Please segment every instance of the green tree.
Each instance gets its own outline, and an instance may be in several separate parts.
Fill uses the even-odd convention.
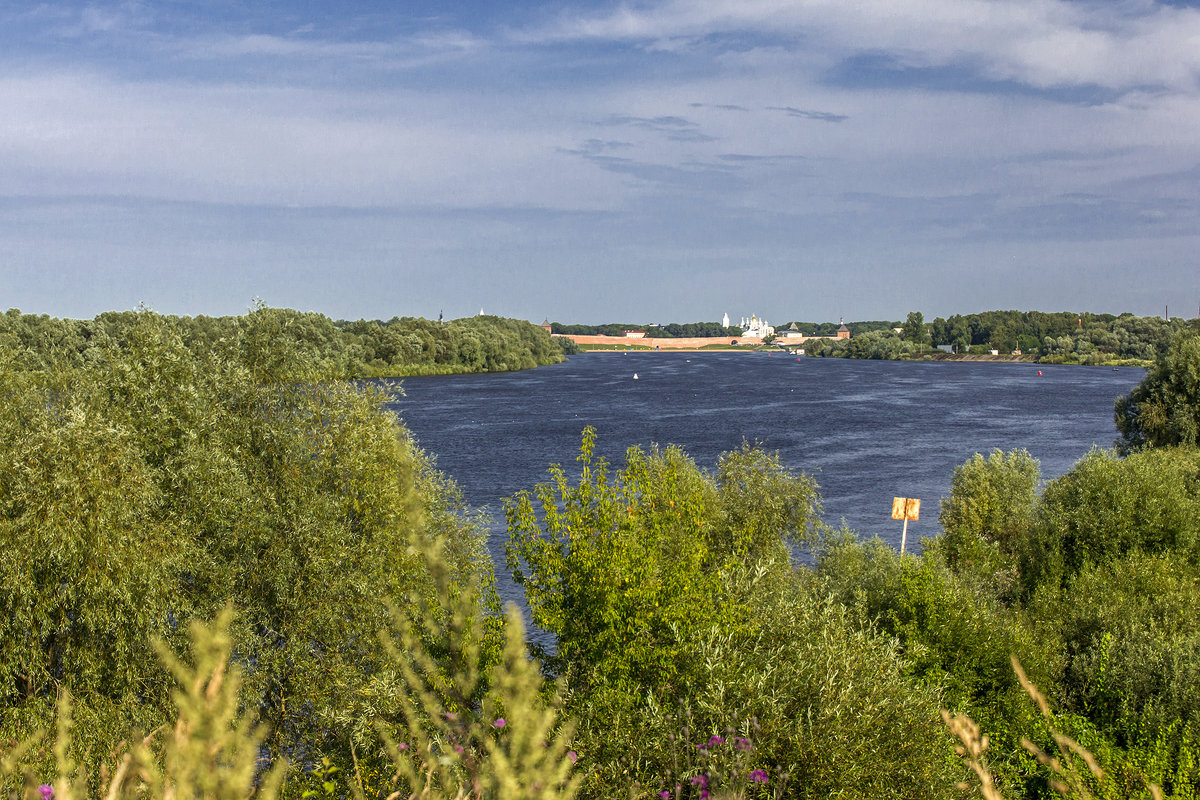
[[[1115,405],[1115,420],[1121,436],[1119,447],[1124,452],[1153,447],[1200,444],[1200,333],[1192,331],[1175,336],[1166,351],[1156,361],[1144,380],[1127,395],[1118,398]]]
[[[1200,563],[1200,449],[1168,447],[1139,451],[1121,459],[1109,451],[1093,450],[1069,472],[1051,482],[1043,492],[1036,510],[1034,525],[1016,547],[1023,590],[1030,593],[1041,584],[1062,585],[1087,565],[1101,565],[1126,557],[1131,551],[1149,554],[1168,553],[1192,563]]]
[[[986,459],[978,453],[956,468],[952,476],[950,494],[942,500],[939,521],[943,529],[941,551],[949,565],[956,566],[961,559],[983,556],[982,544],[994,544],[1004,556],[1011,556],[1020,540],[1024,538],[1033,522],[1040,472],[1039,463],[1025,449],[1006,452],[994,450]]]
[[[903,329],[903,337],[906,341],[910,341],[919,344],[926,344],[930,339],[930,335],[926,328],[923,313],[914,311],[908,313]]]
[[[794,577],[788,542],[811,542],[817,534],[819,498],[812,479],[791,475],[775,457],[749,444],[722,457],[712,475],[703,472],[677,448],[627,451],[624,468],[616,469],[595,456],[595,431],[584,430],[578,481],[569,480],[562,467],[551,466],[552,483],[515,497],[505,507],[510,531],[509,565],[526,594],[534,621],[554,635],[556,651],[548,665],[567,680],[567,704],[579,722],[578,749],[591,772],[582,792],[589,797],[624,796],[635,781],[643,793],[670,791],[694,777],[696,746],[726,736],[744,738],[750,763],[778,781],[788,772],[787,792],[800,797],[871,796],[886,792],[905,797],[941,796],[936,787],[950,781],[947,741],[938,733],[935,690],[918,686],[906,676],[895,644],[854,627],[847,617]]]
[[[0,368],[0,458],[14,467],[0,472],[0,611],[8,622],[0,631],[0,703],[5,731],[16,735],[45,718],[59,688],[75,695],[89,738],[78,745],[98,758],[131,729],[150,730],[166,719],[169,682],[152,657],[150,641],[157,636],[181,653],[189,621],[210,618],[230,603],[237,613],[232,632],[244,674],[243,701],[271,731],[265,744],[275,753],[347,752],[349,730],[334,719],[386,657],[375,635],[388,621],[388,605],[431,594],[429,572],[409,546],[434,529],[456,528],[461,541],[456,568],[462,577],[491,571],[480,527],[457,516],[458,502],[374,390],[320,379],[327,366],[283,331],[299,323],[292,314],[262,308],[242,319],[224,343],[202,356],[186,348],[176,321],[144,312],[97,350],[86,366],[34,372]]]

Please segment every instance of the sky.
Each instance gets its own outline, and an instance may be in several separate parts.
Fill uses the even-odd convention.
[[[445,0],[29,2],[0,3],[0,307],[75,319],[141,305],[166,314],[240,314],[257,301],[345,319],[487,314],[567,323],[712,321],[754,315],[772,322],[892,319],[1006,309],[1198,316],[1200,304],[1200,0],[648,0],[630,3]]]

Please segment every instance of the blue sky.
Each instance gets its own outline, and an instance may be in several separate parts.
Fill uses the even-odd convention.
[[[1200,3],[1129,0],[670,0],[629,3],[445,2],[227,2],[30,3],[0,3],[0,306],[72,318],[144,304],[167,314],[233,314],[255,300],[346,318],[466,316],[480,311],[534,320],[665,322],[762,315],[770,320],[901,319],[912,309],[934,316],[1009,308],[1196,316],[1200,298]]]

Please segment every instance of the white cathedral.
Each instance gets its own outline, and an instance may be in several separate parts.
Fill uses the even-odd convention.
[[[742,317],[739,327],[743,330],[742,336],[763,338],[774,334],[776,330],[764,319],[759,319],[755,314],[748,318]],[[730,320],[729,316],[726,312],[723,317],[722,325],[727,328],[730,327]]]

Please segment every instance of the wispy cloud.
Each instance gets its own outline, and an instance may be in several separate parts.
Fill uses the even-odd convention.
[[[720,154],[716,157],[722,161],[736,163],[778,163],[799,162],[807,160],[804,156],[792,155],[758,155],[734,153],[728,153],[724,154]]]
[[[836,123],[842,122],[850,118],[847,115],[821,111],[810,110],[784,106],[769,106],[766,110],[775,111],[781,111],[792,117],[811,120]]]
[[[1089,84],[1125,90],[1154,86],[1178,90],[1194,90],[1200,70],[1200,9],[1144,2],[1112,4],[1053,0],[925,0],[913,3],[877,0],[848,3],[829,0],[670,0],[635,8],[624,6],[608,13],[563,15],[552,24],[526,35],[549,40],[604,39],[640,42],[681,39],[697,42],[716,33],[743,31],[776,38],[789,36],[829,52],[892,54],[908,66],[973,65],[994,80],[1012,80],[1040,87]]]
[[[532,7],[436,8],[436,17],[351,0],[336,13],[307,4],[261,9],[250,5],[13,0],[0,8],[0,256],[23,267],[29,281],[97,251],[110,271],[229,262],[248,275],[287,276],[288,264],[306,262],[315,288],[330,283],[320,264],[352,264],[377,287],[387,265],[403,261],[414,284],[444,273],[447,292],[510,264],[524,290],[508,299],[527,305],[562,263],[587,263],[598,276],[615,263],[662,270],[664,283],[678,283],[665,265],[703,261],[721,275],[763,264],[821,263],[877,316],[892,316],[893,294],[863,292],[865,266],[929,262],[1002,275],[1013,251],[1032,263],[1104,264],[1110,275],[1150,275],[1142,251],[1176,283],[1193,285],[1200,213],[1200,10],[1145,0],[861,0],[640,0],[615,8],[604,0],[574,5],[551,20]],[[802,316],[806,295],[779,293],[773,316]],[[894,286],[929,286],[898,265]],[[348,311],[386,316],[407,308],[398,288],[392,309]],[[536,299],[539,321],[557,290],[546,287]],[[38,202],[57,210],[48,216],[18,214]],[[246,278],[236,308],[258,292]],[[205,251],[196,240],[223,243]]]
[[[661,134],[670,141],[685,142],[711,142],[717,139],[700,131],[698,124],[685,118],[670,115],[651,117],[643,117],[623,115],[612,115],[598,123],[607,126],[628,126]]]

